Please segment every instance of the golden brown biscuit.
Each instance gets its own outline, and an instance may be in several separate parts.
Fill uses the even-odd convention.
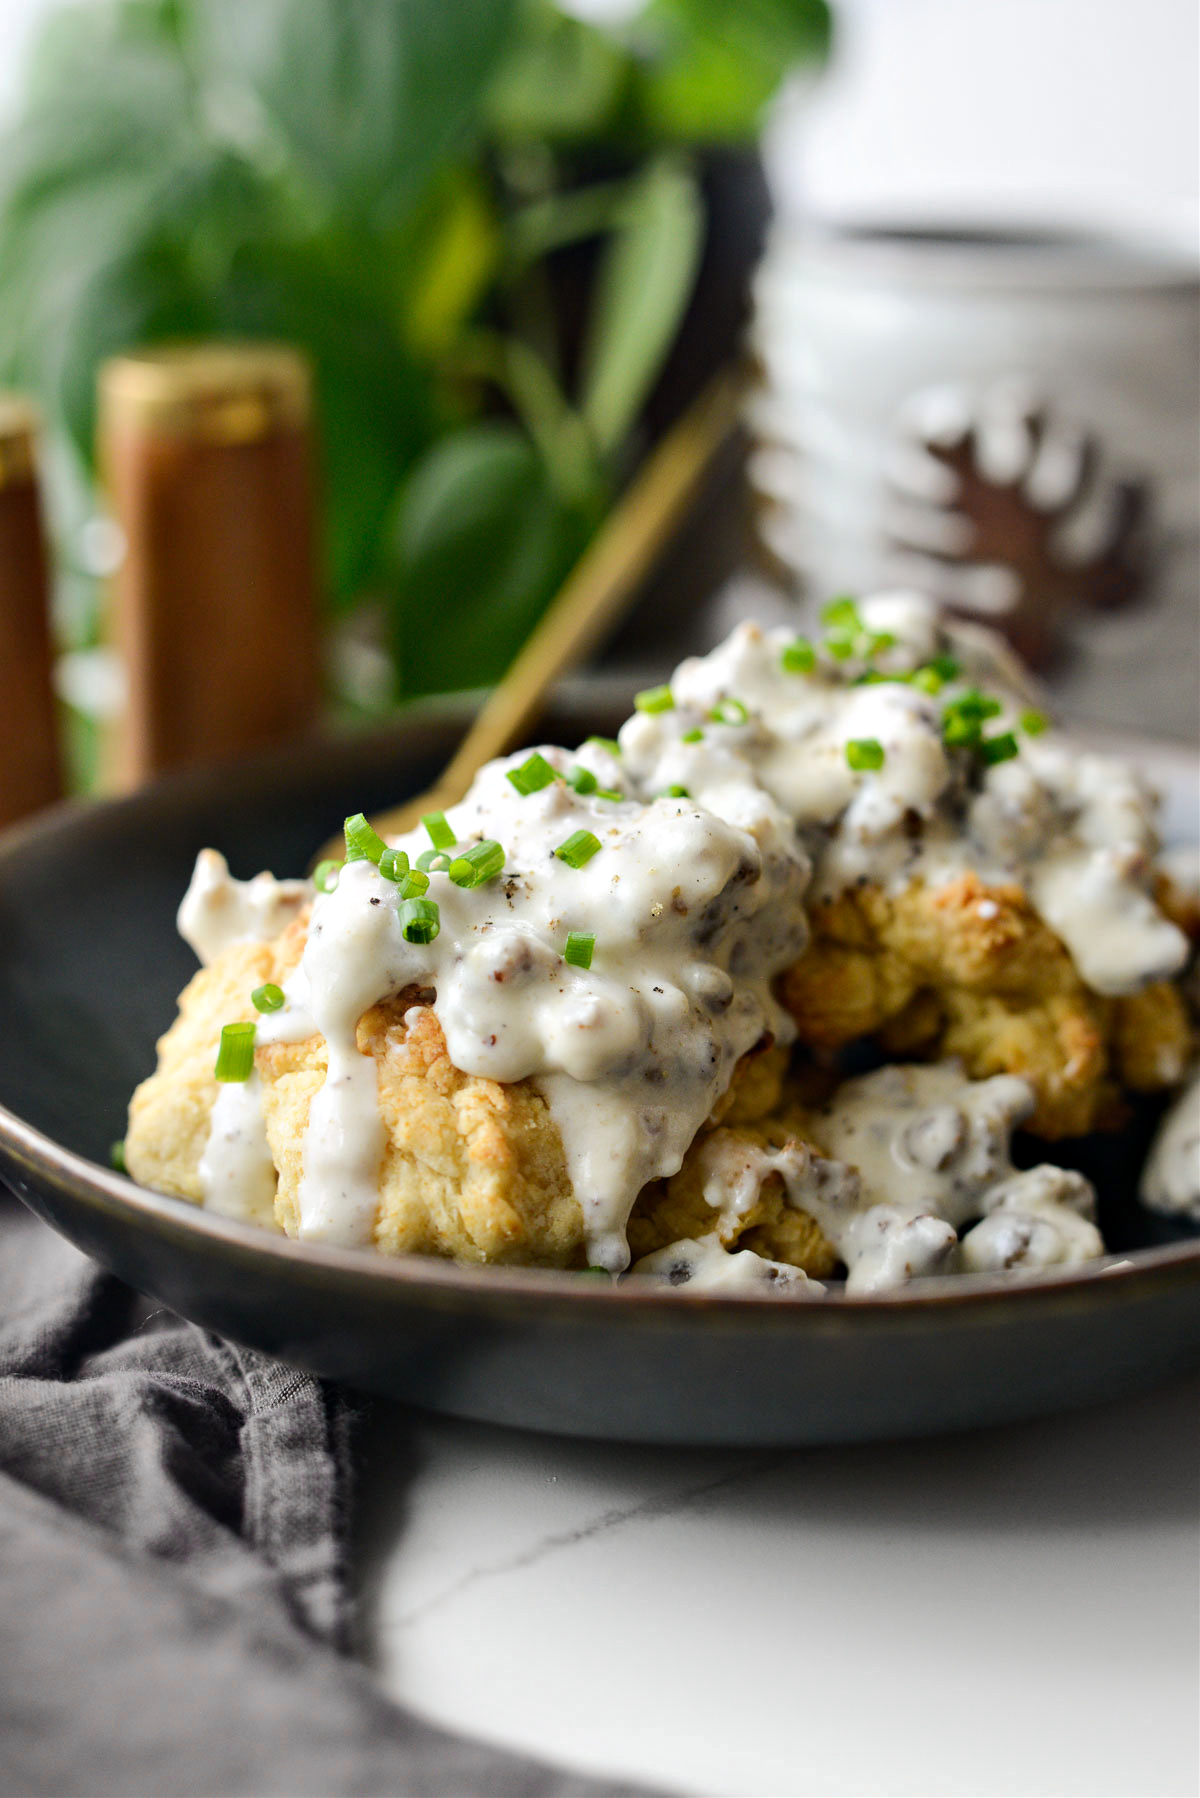
[[[1130,999],[1106,1000],[1084,986],[1065,947],[1037,915],[1024,891],[1016,885],[988,885],[972,872],[934,889],[916,881],[896,895],[869,885],[812,908],[813,940],[809,951],[781,980],[781,997],[797,1023],[801,1041],[818,1050],[836,1050],[863,1038],[875,1038],[890,1056],[959,1056],[974,1079],[1002,1072],[1017,1074],[1031,1083],[1038,1103],[1028,1128],[1049,1140],[1117,1126],[1122,1122],[1121,1086],[1147,1091],[1173,1083],[1188,1051],[1190,1030],[1177,991],[1164,983]]]
[[[377,1062],[380,1111],[388,1133],[380,1171],[380,1200],[374,1228],[375,1247],[388,1254],[423,1253],[467,1262],[518,1263],[563,1267],[584,1265],[583,1217],[572,1191],[560,1137],[545,1102],[528,1081],[509,1086],[462,1073],[451,1064],[436,1013],[409,993],[371,1008],[358,1023],[358,1048]],[[315,1036],[302,1043],[267,1045],[255,1057],[263,1085],[268,1140],[279,1174],[277,1217],[289,1235],[298,1235],[303,1143],[311,1101],[326,1075],[324,1040]]]
[[[298,960],[303,948],[305,920],[300,919],[273,943],[246,942],[232,945],[210,966],[200,969],[180,996],[178,1017],[157,1044],[158,1064],[155,1073],[139,1085],[131,1100],[125,1147],[126,1164],[133,1180],[199,1204],[203,1197],[198,1172],[218,1088],[213,1072],[222,1026],[256,1017],[249,994],[262,983],[282,981]]]
[[[426,1253],[460,1261],[582,1267],[585,1263],[583,1217],[571,1186],[560,1136],[543,1098],[530,1080],[508,1085],[462,1073],[449,1060],[445,1038],[427,995],[414,988],[367,1011],[358,1023],[357,1047],[376,1062],[380,1110],[387,1131],[373,1241],[383,1253]],[[260,983],[283,980],[302,954],[308,918],[301,916],[274,944],[235,944],[197,974],[181,996],[179,1018],[160,1041],[158,1069],[133,1095],[126,1149],[129,1172],[142,1183],[201,1204],[204,1196],[199,1173],[217,1088],[213,1072],[222,1025],[255,1016],[248,995]],[[269,1146],[279,1175],[275,1213],[280,1229],[297,1236],[304,1136],[312,1100],[324,1080],[327,1061],[324,1040],[315,1034],[303,1041],[260,1044],[255,1055]],[[733,1120],[755,1117],[771,1109],[779,1099],[787,1055],[766,1040],[742,1061],[718,1109]]]
[[[1195,1046],[1192,1026],[1181,990],[1167,982],[1155,982],[1139,993],[1112,1001],[1109,1023],[1109,1040],[1114,1071],[1123,1085],[1133,1092],[1152,1092],[1181,1082]]]
[[[754,1124],[742,1124],[703,1134],[691,1147],[678,1174],[650,1185],[640,1195],[629,1221],[627,1233],[633,1261],[684,1238],[694,1239],[717,1231],[724,1248],[749,1249],[768,1258],[797,1266],[814,1278],[828,1277],[837,1265],[838,1256],[811,1215],[788,1204],[784,1179],[774,1171],[765,1177],[753,1207],[741,1214],[721,1213],[704,1200],[704,1187],[708,1172],[702,1151],[706,1139],[724,1138],[762,1148],[781,1148],[806,1134],[806,1119],[793,1109]]]

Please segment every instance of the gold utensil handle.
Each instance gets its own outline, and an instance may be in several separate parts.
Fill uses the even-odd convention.
[[[425,812],[445,809],[462,798],[480,765],[511,748],[536,714],[548,690],[565,672],[578,664],[621,613],[686,514],[714,460],[737,426],[744,387],[739,376],[728,369],[716,377],[652,452],[642,472],[616,506],[499,684],[493,689],[447,767],[430,790],[373,818],[374,827],[386,837],[411,829]],[[320,856],[338,857],[343,851],[340,837],[324,847]]]

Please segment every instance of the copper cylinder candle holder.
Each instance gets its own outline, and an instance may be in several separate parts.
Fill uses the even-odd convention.
[[[52,657],[49,615],[49,578],[37,475],[37,416],[31,404],[19,396],[0,394],[0,825],[6,825],[55,800],[61,793],[61,762],[51,676]]]
[[[295,737],[311,725],[320,701],[320,660],[310,374],[305,358],[287,346],[207,343],[142,351],[109,360],[100,370],[98,448],[102,476],[125,549],[112,583],[111,637],[126,667],[129,697],[106,756],[106,783],[124,789],[170,767],[225,757]]]

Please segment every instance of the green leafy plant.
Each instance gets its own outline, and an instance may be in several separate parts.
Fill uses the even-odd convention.
[[[326,510],[329,603],[335,615],[369,603],[395,662],[394,696],[495,680],[592,534],[629,465],[631,434],[688,308],[706,230],[695,152],[705,144],[747,142],[788,65],[824,54],[830,25],[824,0],[654,0],[621,30],[603,31],[534,0],[96,0],[49,16],[28,70],[21,114],[0,155],[0,381],[36,392],[72,452],[77,504],[92,480],[96,367],[105,356],[154,340],[211,335],[283,337],[307,348],[316,372]],[[587,275],[581,321],[560,290],[562,263],[583,254]],[[94,631],[94,607],[77,607],[76,641]]]

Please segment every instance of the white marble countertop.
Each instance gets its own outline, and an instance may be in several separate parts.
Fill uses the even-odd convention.
[[[676,1792],[748,1795],[954,1794],[956,1798],[1195,1794],[1200,1776],[1200,1593],[1197,1586],[1200,1382],[1191,1380],[1099,1410],[951,1439],[858,1447],[756,1452],[623,1447],[522,1434],[377,1407],[365,1443],[358,1564],[366,1657],[390,1694],[434,1721],[583,1770],[640,1779]]]

